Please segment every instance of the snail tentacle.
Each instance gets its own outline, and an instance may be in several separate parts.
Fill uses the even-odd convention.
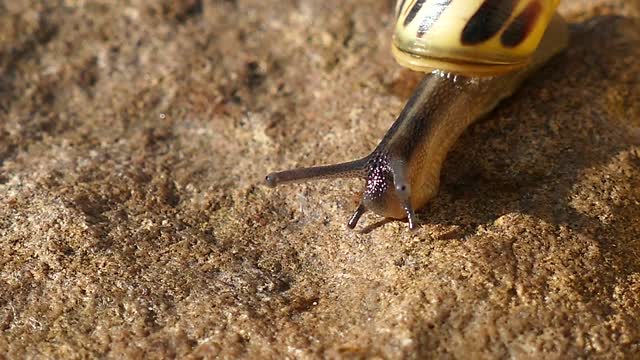
[[[282,184],[318,179],[337,178],[361,178],[365,176],[365,170],[368,159],[368,157],[356,160],[337,164],[310,167],[294,169],[277,172],[272,172],[265,177],[265,181],[266,185],[272,188]]]
[[[367,210],[364,204],[361,202],[353,214],[350,218],[347,224],[347,225],[350,229],[354,229],[356,226],[358,222],[361,217]]]

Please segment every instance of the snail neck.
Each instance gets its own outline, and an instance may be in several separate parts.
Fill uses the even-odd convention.
[[[414,208],[419,208],[435,195],[438,188],[441,168],[448,152],[459,137],[473,122],[487,114],[503,99],[512,95],[527,75],[528,71],[520,71],[515,73],[491,78],[478,79],[459,77],[455,78],[437,73],[430,74],[419,84],[413,96],[379,146],[376,151],[406,164],[405,172],[412,189],[411,202]]]

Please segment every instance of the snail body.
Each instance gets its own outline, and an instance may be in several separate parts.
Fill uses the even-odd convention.
[[[559,0],[486,0],[482,1],[440,0],[399,0],[396,9],[396,32],[394,37],[393,52],[400,64],[424,71],[443,69],[428,74],[419,85],[392,126],[372,153],[360,159],[344,163],[276,172],[266,176],[266,184],[271,187],[284,183],[324,178],[347,177],[359,177],[367,180],[360,204],[348,222],[349,228],[354,228],[362,215],[369,210],[387,218],[402,219],[407,218],[410,228],[416,228],[415,210],[423,207],[436,193],[439,185],[441,168],[450,148],[469,125],[495,108],[501,100],[511,95],[530,74],[567,46],[568,40],[568,29],[563,19],[554,13]],[[507,47],[500,41],[512,27],[521,28],[518,45]],[[470,38],[481,39],[469,45],[462,41],[451,42],[450,51],[437,48],[447,46],[438,37],[452,41],[453,36],[443,36],[444,31],[458,34],[458,39]],[[531,13],[532,5],[537,11],[535,16],[521,14]],[[408,42],[409,33],[414,33],[416,39]],[[472,7],[469,17],[464,11]],[[446,26],[441,28],[439,20],[444,21]],[[478,59],[473,59],[474,48]],[[456,74],[455,80],[448,73]],[[491,29],[482,29],[483,24]]]

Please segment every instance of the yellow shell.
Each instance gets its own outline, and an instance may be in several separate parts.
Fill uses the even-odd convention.
[[[462,75],[482,77],[503,74],[525,66],[538,45],[558,5],[560,0],[398,0],[396,7],[396,20],[392,51],[395,58],[401,65],[417,71],[429,72],[435,69]]]

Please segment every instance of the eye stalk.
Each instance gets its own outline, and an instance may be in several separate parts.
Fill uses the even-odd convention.
[[[362,177],[366,174],[365,169],[368,158],[361,159],[337,164],[313,167],[302,168],[270,173],[265,178],[265,184],[269,187],[274,188],[278,185],[288,183],[301,182],[310,180],[334,178],[353,178]]]

